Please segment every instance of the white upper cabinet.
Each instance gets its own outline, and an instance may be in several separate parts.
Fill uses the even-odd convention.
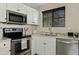
[[[39,12],[37,10],[33,9],[33,15],[32,13],[33,17],[33,21],[35,21],[33,23],[37,25],[38,25],[39,17]]]
[[[0,22],[6,22],[6,4],[4,3],[0,3]]]
[[[7,3],[7,10],[16,11],[14,12],[19,12],[20,10],[18,8],[18,3]]]
[[[32,24],[32,11],[30,7],[27,7],[27,24]]]
[[[29,7],[27,7],[27,24],[29,24],[38,25],[39,15],[39,11],[36,10],[36,9]]]
[[[26,6],[24,4],[18,3],[7,3],[7,10],[9,10],[21,13],[26,14]]]
[[[19,3],[18,4],[18,8],[20,13],[27,14],[27,9],[26,11],[27,6],[23,4]]]
[[[10,10],[13,11],[27,15],[27,24],[38,25],[39,15],[39,11],[35,9],[21,3],[0,3],[0,22],[6,22],[6,10]]]

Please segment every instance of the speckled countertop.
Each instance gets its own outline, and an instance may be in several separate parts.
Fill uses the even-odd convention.
[[[57,38],[62,39],[68,39],[79,40],[79,36],[78,38],[74,37],[70,37],[66,35],[65,36],[63,35],[54,35],[42,34],[34,34],[31,36],[44,36]]]

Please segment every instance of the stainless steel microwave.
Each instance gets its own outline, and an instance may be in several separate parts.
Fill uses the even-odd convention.
[[[6,13],[6,17],[7,23],[11,23],[20,24],[26,24],[27,22],[27,15],[20,13],[9,10],[7,10]]]

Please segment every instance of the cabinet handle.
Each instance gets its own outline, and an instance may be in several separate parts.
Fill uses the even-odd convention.
[[[10,50],[9,50],[10,52],[12,51]]]
[[[6,44],[3,45],[6,46]]]
[[[20,11],[20,9],[17,9],[17,11]]]
[[[46,45],[46,43],[42,43],[45,45]]]
[[[7,18],[4,19],[7,20]]]
[[[32,23],[34,23],[33,21]]]

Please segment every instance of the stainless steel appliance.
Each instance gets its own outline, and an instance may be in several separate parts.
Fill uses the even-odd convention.
[[[68,36],[71,37],[75,36],[74,35],[74,33],[72,32],[68,32]]]
[[[3,36],[6,37],[11,38],[11,54],[14,55],[20,52],[21,50],[21,40],[20,40],[22,37],[23,29],[21,28],[3,28]]]
[[[12,55],[16,55],[21,53],[30,49],[30,40],[27,40],[27,42],[22,43],[23,40],[21,39],[26,37],[23,37],[23,33],[22,35],[23,31],[23,28],[3,28],[3,36],[6,37],[11,38],[11,53]],[[27,47],[23,49],[21,48],[23,47],[22,44],[26,44]]]
[[[79,54],[79,39],[78,41],[78,56]]]
[[[56,54],[59,55],[78,55],[78,41],[73,39],[67,39],[57,38],[56,45]]]
[[[19,24],[23,24],[27,23],[27,15],[16,12],[8,10],[6,11],[6,15],[7,19],[6,17],[7,23],[14,23]]]
[[[3,36],[5,37],[12,38],[12,40],[22,38],[23,32],[23,28],[3,28]]]
[[[21,52],[21,40],[17,39],[19,40],[12,40],[11,43],[11,55],[16,55]]]

